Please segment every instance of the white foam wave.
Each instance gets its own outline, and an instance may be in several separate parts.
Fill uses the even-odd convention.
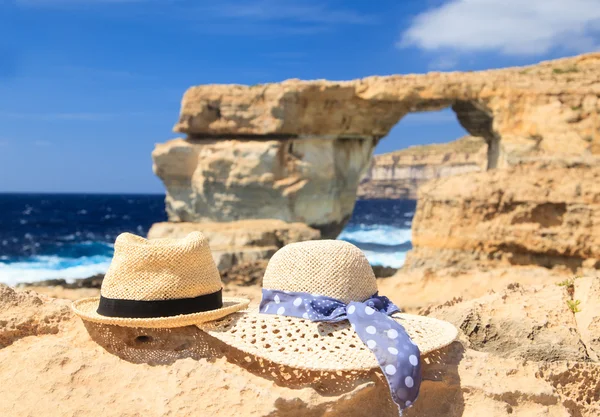
[[[347,240],[356,244],[365,254],[371,265],[385,266],[395,268],[399,268],[403,266],[406,256],[406,251],[400,247],[395,250],[395,246],[403,245],[411,242],[411,230],[408,228],[401,228],[388,225],[369,225],[362,224],[358,225],[350,225],[341,233],[338,239]],[[379,246],[380,250],[376,250]]]
[[[411,238],[411,231],[412,230],[385,225],[361,225],[357,226],[349,226],[342,232],[338,238],[344,240],[350,240],[355,242],[372,243],[383,245],[399,245],[405,243],[410,242]]]
[[[95,256],[76,258],[63,258],[56,256],[36,256],[25,262],[0,263],[0,282],[12,286],[24,282],[34,282],[43,280],[63,278],[69,282],[79,278],[86,278],[98,274],[106,273],[112,258],[105,256]]]
[[[371,251],[363,251],[371,265],[384,266],[394,268],[401,268],[404,264],[406,257],[406,252],[382,253]]]

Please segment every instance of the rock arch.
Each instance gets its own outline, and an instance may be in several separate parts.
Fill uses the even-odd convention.
[[[321,230],[324,237],[335,237],[352,213],[359,179],[369,163],[375,145],[408,113],[452,108],[462,126],[473,135],[484,137],[488,143],[488,168],[504,168],[537,160],[552,161],[571,161],[600,153],[600,140],[592,113],[598,109],[600,54],[589,54],[571,58],[545,62],[529,67],[475,72],[431,73],[423,75],[395,75],[342,82],[289,80],[279,83],[251,86],[229,85],[203,85],[190,88],[184,95],[179,120],[173,130],[188,136],[158,145],[153,153],[154,171],[163,181],[167,189],[166,205],[170,221],[196,222],[267,218],[303,222]]]

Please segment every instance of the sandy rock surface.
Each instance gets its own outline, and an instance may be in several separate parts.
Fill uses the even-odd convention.
[[[583,341],[577,325],[576,316],[569,308],[566,300],[572,299],[564,288],[554,284],[525,287],[514,282],[501,291],[489,293],[482,297],[458,303],[451,302],[426,310],[427,314],[450,321],[458,327],[468,339],[470,348],[480,351],[493,353],[501,356],[528,360],[554,362],[559,361],[579,361],[586,362],[591,360],[587,347]],[[596,310],[588,312],[600,318],[600,311]]]
[[[415,312],[421,309],[446,303],[452,300],[469,300],[481,297],[492,291],[500,291],[512,284],[519,283],[524,286],[554,284],[574,276],[571,271],[557,268],[553,269],[531,266],[510,267],[466,270],[461,268],[455,268],[439,269],[431,267],[417,268],[402,268],[391,278],[379,280],[378,284],[381,294],[391,294],[395,303],[410,312]]]
[[[573,299],[580,302],[578,306],[580,310],[575,316],[578,330],[591,358],[597,361],[600,359],[600,279],[591,277],[582,277],[574,281],[574,292]]]
[[[84,323],[69,312],[68,302],[26,291],[18,292],[0,285],[0,378],[11,384],[0,384],[0,416],[166,416],[224,415],[273,416],[372,416],[375,409],[380,417],[397,415],[380,372],[330,374],[289,369],[244,354],[221,343],[193,327],[167,330],[130,329]],[[513,285],[472,300],[456,300],[423,309],[424,313],[453,322],[461,331],[460,341],[425,358],[424,377],[420,399],[405,415],[430,417],[451,416],[597,416],[600,412],[600,364],[588,353],[600,339],[600,310],[591,308],[596,299],[600,278],[586,277],[577,282],[573,295],[565,288],[552,284],[527,286]],[[574,314],[565,306],[570,297],[581,299],[582,312]],[[402,288],[396,287],[396,292],[388,295],[401,305]],[[260,293],[248,291],[255,303]]]

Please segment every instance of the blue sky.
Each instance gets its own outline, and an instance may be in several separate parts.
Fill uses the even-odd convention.
[[[177,118],[181,96],[188,86],[207,83],[233,83],[250,84],[281,81],[288,78],[345,80],[373,75],[420,73],[435,70],[475,70],[533,63],[543,60],[597,50],[600,43],[600,0],[386,0],[368,1],[312,0],[182,1],[174,0],[0,0],[0,192],[164,192],[161,182],[152,175],[150,154],[155,144],[178,136],[170,131]],[[406,116],[376,150],[380,153],[417,144],[449,141],[465,134],[451,111]]]

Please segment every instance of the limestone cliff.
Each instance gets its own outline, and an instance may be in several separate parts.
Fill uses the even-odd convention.
[[[421,146],[415,146],[402,150],[374,156],[370,166],[360,183],[358,190],[358,197],[364,199],[396,199],[403,198],[416,199],[419,187],[431,179],[465,173],[481,171],[487,169],[487,147],[484,139],[470,136],[466,136],[455,141],[445,144],[436,144]]]
[[[153,154],[155,171],[167,187],[167,210],[170,221],[224,221],[272,218],[292,222],[303,222],[321,231],[323,237],[335,237],[351,215],[359,182],[368,167],[374,146],[408,113],[452,108],[461,124],[471,135],[481,137],[488,143],[487,168],[506,167],[532,160],[576,161],[584,156],[598,160],[600,153],[600,125],[597,114],[600,109],[600,54],[587,54],[526,67],[474,72],[437,73],[375,77],[343,82],[290,80],[279,83],[251,86],[229,85],[204,85],[190,88],[183,97],[180,116],[174,130],[188,135],[186,139],[179,139],[157,146]]]
[[[320,230],[324,237],[336,237],[352,213],[356,198],[356,187],[370,159],[374,144],[372,140],[357,140],[305,138],[300,140],[189,140],[177,139],[157,146],[153,153],[155,173],[161,178],[167,187],[166,208],[170,221],[181,222],[226,222],[247,219],[276,219],[288,222],[302,222]]]
[[[406,266],[411,267],[426,266],[437,269],[447,267],[475,267],[486,268],[491,266],[536,264],[551,268],[557,266],[565,267],[575,271],[582,268],[600,268],[600,168],[595,161],[572,163],[554,161],[519,165],[506,169],[438,179],[425,184],[420,192],[412,229],[413,249],[408,255]]]

